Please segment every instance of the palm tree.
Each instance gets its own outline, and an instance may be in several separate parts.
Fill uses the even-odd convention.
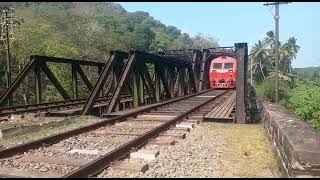
[[[280,58],[282,66],[282,69],[283,73],[290,73],[292,72],[292,68],[291,64],[293,59],[295,59],[300,48],[300,46],[296,44],[296,38],[292,37],[290,38],[289,38],[287,42],[283,44],[280,49],[281,49]]]
[[[258,41],[252,48],[250,52],[250,61],[252,64],[252,71],[256,79],[263,81],[268,78],[274,78],[275,76],[274,70],[275,64],[275,56],[274,58],[275,51],[274,46],[275,48],[275,39],[273,31],[266,32],[266,36],[263,41]],[[291,64],[293,59],[295,59],[298,52],[300,48],[296,43],[297,39],[291,36],[288,41],[283,44],[279,42],[279,75],[281,79],[289,81],[295,76],[290,72],[292,72],[292,68]]]
[[[269,48],[272,49],[273,49],[275,45],[275,36],[273,31],[269,31],[265,34],[268,35],[264,38],[264,42],[271,47]]]
[[[263,41],[262,43],[259,39],[258,43],[256,43],[252,49],[251,48],[250,54],[252,65],[254,70],[254,74],[258,74],[257,72],[258,66],[263,79],[261,80],[265,80],[266,78],[265,72],[263,71],[264,67],[262,62],[264,62],[267,56],[267,53],[266,48],[267,44]]]
[[[290,54],[291,59],[292,58],[296,58],[296,56],[300,48],[300,46],[296,44],[297,39],[293,37],[290,37],[287,42],[287,44],[286,42],[288,50]]]

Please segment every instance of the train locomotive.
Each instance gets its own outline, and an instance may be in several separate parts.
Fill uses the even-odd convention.
[[[219,56],[211,61],[209,72],[209,77],[210,87],[213,89],[236,89],[237,73],[237,59],[227,56]]]

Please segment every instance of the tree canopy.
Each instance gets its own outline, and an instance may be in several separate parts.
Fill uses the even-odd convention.
[[[134,49],[144,51],[158,51],[172,49],[209,48],[217,46],[217,42],[214,38],[200,34],[193,38],[188,35],[172,25],[167,26],[156,20],[146,12],[139,11],[135,12],[127,12],[119,3],[103,2],[0,2],[0,9],[14,7],[16,16],[23,18],[24,22],[15,29],[15,39],[12,44],[12,59],[11,66],[13,79],[17,75],[29,60],[30,55],[34,54],[97,61],[105,61],[110,50],[121,50],[126,51]],[[33,85],[30,80],[24,81],[21,87],[15,95],[15,104],[26,104],[31,103],[29,98],[34,96]],[[71,85],[68,80],[70,77],[68,67],[50,64],[50,68],[57,76],[66,90],[71,92]],[[2,42],[0,46],[0,92],[3,92],[6,87],[5,66],[5,48]],[[42,92],[46,92],[44,102],[58,100],[62,100],[53,86],[49,83],[44,83]],[[96,72],[87,71],[88,78],[94,78]]]

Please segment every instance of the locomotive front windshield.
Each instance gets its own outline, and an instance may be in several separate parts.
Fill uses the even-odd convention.
[[[236,59],[232,57],[225,56],[221,56],[212,60],[210,65],[209,76],[210,88],[215,89],[236,89],[237,79],[237,59]]]
[[[233,67],[233,63],[224,63],[224,69],[232,69]]]
[[[222,63],[213,63],[213,69],[222,69]]]

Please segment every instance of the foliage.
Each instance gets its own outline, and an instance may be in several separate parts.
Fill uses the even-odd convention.
[[[128,12],[117,3],[105,2],[0,2],[0,10],[4,8],[13,7],[17,16],[24,19],[24,23],[15,29],[15,39],[12,44],[12,61],[11,65],[12,73],[12,78],[16,77],[29,60],[30,55],[43,55],[95,61],[106,61],[109,51],[114,49],[125,51],[134,49],[144,51],[158,51],[170,49],[208,48],[217,46],[217,42],[214,38],[200,34],[193,38],[180,30],[173,26],[167,26],[156,20],[146,12],[139,11],[135,12]],[[34,84],[32,76],[28,76],[14,95],[14,105],[34,103]],[[59,65],[50,64],[49,67],[57,77],[59,81],[66,90],[72,96],[71,76],[70,67]],[[62,98],[50,82],[43,76],[42,94],[44,102],[62,100]],[[4,91],[6,87],[5,68],[5,48],[2,43],[0,46],[0,93]],[[96,70],[83,68],[89,79],[96,79],[97,74]],[[86,90],[84,83],[80,83],[79,89],[81,98]]]
[[[310,123],[314,128],[319,129],[320,129],[320,82],[319,80],[315,82],[305,81],[300,81],[295,88],[291,90],[288,94],[289,97],[285,100],[281,102],[285,107],[294,112],[304,120]]]
[[[274,73],[275,69],[275,47],[274,34],[272,30],[266,33],[267,36],[261,41],[259,40],[252,48],[250,52],[250,61],[252,64],[252,73],[255,80],[260,82],[265,80]],[[291,80],[293,75],[292,74],[292,68],[291,64],[293,59],[295,59],[297,54],[300,47],[296,43],[297,39],[291,36],[283,45],[280,41],[279,52],[279,74],[282,79],[286,81]]]
[[[299,76],[300,77],[304,79],[305,80],[311,80],[314,75],[318,73],[318,75],[320,71],[320,67],[308,67],[304,68],[294,68],[294,72],[296,72]]]
[[[273,31],[266,32],[266,37],[262,41],[260,40],[253,46],[250,52],[250,63],[252,63],[252,70],[253,78],[256,83],[257,92],[260,99],[267,99],[273,101],[275,100],[274,81],[276,77],[275,68],[275,46],[274,35]],[[287,87],[292,87],[297,77],[292,71],[291,61],[295,59],[297,54],[300,47],[296,42],[297,41],[295,37],[290,37],[283,45],[280,41],[279,52],[279,99],[282,99],[286,97]]]
[[[264,100],[275,101],[275,95],[274,82],[274,78],[272,77],[273,78],[269,78],[264,81],[260,82],[255,82],[254,85],[257,95],[259,100]],[[290,90],[290,87],[289,82],[282,80],[280,80],[279,83],[279,99],[286,99],[288,95],[287,95]]]
[[[299,47],[296,43],[296,38],[292,37],[287,40],[282,46],[280,42],[279,55],[279,95],[280,103],[290,110],[296,113],[300,118],[309,123],[316,129],[320,129],[320,69],[315,67],[309,68],[300,68],[292,69],[291,64],[292,60],[295,59],[299,49]],[[262,41],[258,41],[252,48],[250,54],[250,59],[252,63],[252,72],[254,79],[254,86],[259,100],[264,100],[275,101],[275,93],[274,82],[276,75],[274,71],[275,62],[274,53],[274,35],[272,31],[269,31],[266,38]]]

